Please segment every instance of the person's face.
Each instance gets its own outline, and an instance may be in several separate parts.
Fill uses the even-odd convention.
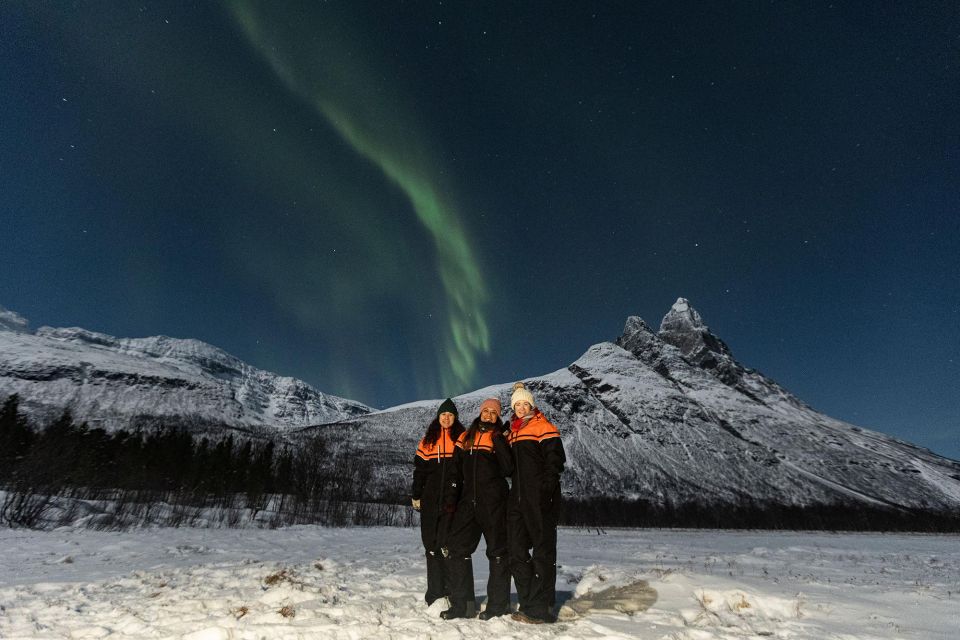
[[[455,420],[454,414],[449,412],[444,412],[439,415],[439,421],[442,428],[449,429],[453,424]]]
[[[514,407],[514,411],[518,418],[523,418],[532,412],[532,407],[527,401],[521,401],[516,403]]]
[[[495,423],[498,417],[499,417],[499,413],[495,409],[489,408],[484,408],[480,413],[480,421],[488,423]]]

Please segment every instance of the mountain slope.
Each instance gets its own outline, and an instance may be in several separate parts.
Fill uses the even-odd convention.
[[[615,341],[595,344],[567,368],[526,381],[542,410],[562,431],[568,462],[562,481],[566,496],[639,498],[661,505],[736,505],[769,503],[797,507],[845,504],[947,511],[960,509],[960,464],[888,436],[841,422],[819,413],[766,376],[739,363],[686,300],[679,299],[654,332],[640,317],[628,317],[623,333]],[[371,496],[404,495],[409,489],[414,448],[441,400],[420,401],[376,412],[364,405],[318,392],[301,381],[261,371],[206,343],[162,337],[123,339],[75,328],[30,330],[24,318],[0,308],[0,397],[19,392],[23,408],[36,418],[49,419],[68,407],[79,418],[109,429],[159,423],[185,426],[196,432],[217,433],[226,428],[295,439],[322,433],[329,451],[328,464],[370,469],[373,479],[365,488]],[[475,416],[483,399],[494,395],[508,406],[512,381],[478,390],[455,398],[466,423]]]
[[[541,409],[561,430],[569,463],[562,479],[565,493],[575,497],[609,496],[647,499],[660,504],[738,504],[767,501],[791,507],[856,503],[874,506],[947,510],[960,508],[960,464],[891,437],[844,423],[815,411],[773,381],[735,361],[728,347],[712,334],[686,300],[680,299],[666,316],[658,333],[637,317],[630,317],[618,341],[595,344],[567,368],[527,381]],[[413,451],[440,400],[410,404],[306,431],[325,433],[339,455],[377,469],[381,488],[405,487],[409,482]],[[483,398],[496,395],[507,407],[512,384],[502,383],[455,398],[462,415],[473,419]]]
[[[42,422],[69,408],[76,418],[110,430],[162,423],[207,432],[229,428],[271,434],[306,425],[338,420],[372,411],[361,403],[321,393],[299,379],[279,376],[255,368],[217,348],[198,340],[183,340],[160,336],[137,339],[122,339],[77,328],[41,328],[32,332],[22,316],[0,308],[0,396],[19,393],[23,411]]]

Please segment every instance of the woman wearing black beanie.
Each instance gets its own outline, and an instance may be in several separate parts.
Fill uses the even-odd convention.
[[[441,404],[433,421],[428,425],[425,436],[419,443],[414,459],[414,470],[412,494],[412,505],[421,515],[421,537],[425,550],[427,569],[427,588],[424,598],[428,605],[449,593],[441,548],[444,547],[447,530],[456,506],[456,495],[446,487],[455,481],[452,462],[456,442],[465,429],[458,419],[458,411],[452,400],[448,398]]]

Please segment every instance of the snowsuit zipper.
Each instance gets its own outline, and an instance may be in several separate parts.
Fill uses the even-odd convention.
[[[477,500],[477,461],[473,459],[473,504],[476,508]],[[473,455],[476,447],[477,433],[474,433],[474,437],[473,444],[471,448],[471,458]]]
[[[522,502],[522,492],[519,487],[523,486],[520,459],[522,456],[518,455],[514,455],[514,462],[516,467],[517,477],[517,488],[516,486],[517,500],[518,504]],[[522,429],[524,425],[522,423],[520,429]]]
[[[437,460],[440,465],[441,474],[440,479],[440,490],[438,493],[438,512],[442,518],[443,510],[443,501],[446,484],[445,481],[445,468],[446,458],[445,456],[441,457],[441,451],[444,446],[445,429],[441,429],[441,432],[437,448]]]

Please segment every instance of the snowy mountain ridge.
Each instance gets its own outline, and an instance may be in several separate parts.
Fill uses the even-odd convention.
[[[41,420],[48,420],[68,408],[76,418],[110,430],[162,422],[204,431],[234,428],[270,434],[306,425],[337,420],[370,412],[371,408],[357,402],[325,394],[300,380],[260,370],[218,348],[198,340],[159,336],[132,339],[120,338],[79,328],[41,327],[32,332],[23,316],[0,307],[0,396],[18,393],[25,413]]]
[[[960,509],[960,463],[891,437],[838,421],[814,410],[771,379],[740,364],[687,300],[680,298],[655,331],[639,317],[630,316],[617,340],[595,344],[566,368],[526,380],[540,408],[561,430],[568,461],[562,481],[566,496],[640,498],[662,505],[693,503],[712,505],[773,504],[799,507],[856,503],[877,507],[948,511]],[[22,408],[35,417],[49,419],[67,407],[80,419],[108,429],[164,423],[185,426],[200,434],[235,429],[297,441],[318,433],[325,437],[331,466],[344,462],[372,470],[370,497],[403,494],[410,483],[412,453],[441,400],[420,400],[380,411],[317,391],[302,381],[261,371],[204,342],[163,337],[124,339],[76,328],[30,330],[22,316],[0,309],[0,397],[19,392]],[[508,408],[513,380],[479,389],[455,398],[465,424],[475,416],[483,399],[494,395]]]
[[[815,411],[769,378],[736,362],[727,346],[708,329],[696,311],[681,297],[665,317],[658,333],[637,316],[628,318],[623,334],[614,342],[596,343],[567,368],[525,381],[541,409],[561,430],[568,461],[562,481],[565,495],[582,498],[600,496],[646,499],[662,505],[687,503],[729,505],[770,503],[796,507],[858,503],[872,506],[947,511],[960,508],[960,464],[895,438],[847,424]],[[325,433],[339,454],[378,469],[378,480],[384,488],[407,484],[412,453],[440,400],[389,409],[306,431]],[[454,398],[466,423],[475,416],[484,397],[495,396],[508,408],[512,382],[488,387]]]

